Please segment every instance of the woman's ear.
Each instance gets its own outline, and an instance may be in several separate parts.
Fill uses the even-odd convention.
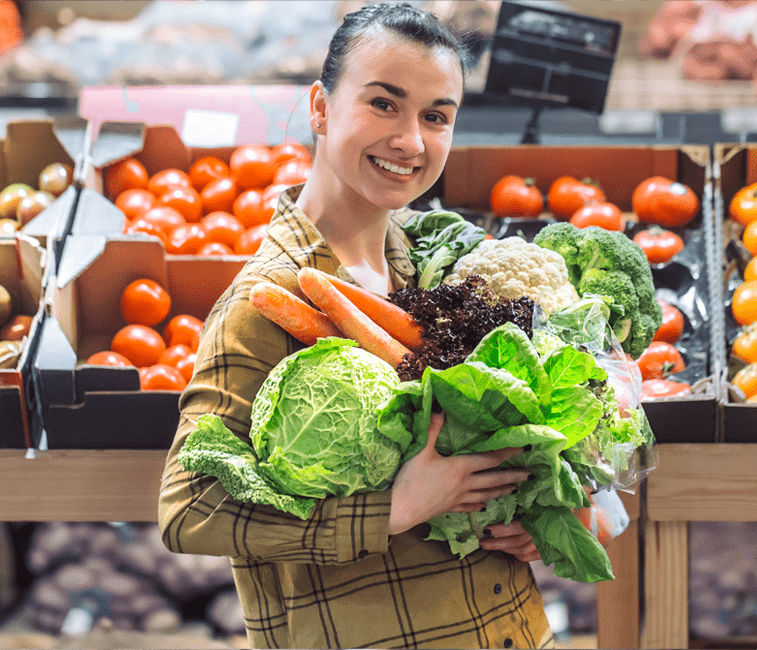
[[[326,95],[322,83],[319,79],[312,84],[310,92],[310,104],[309,121],[312,131],[320,136],[326,133]]]

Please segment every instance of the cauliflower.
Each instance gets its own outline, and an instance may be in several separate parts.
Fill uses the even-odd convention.
[[[526,296],[540,306],[547,316],[556,310],[568,306],[579,299],[577,291],[569,279],[565,260],[559,253],[528,242],[516,236],[500,239],[486,239],[456,262],[444,282],[451,285],[457,285],[470,275],[478,275],[485,279],[492,291],[505,298],[516,299]]]

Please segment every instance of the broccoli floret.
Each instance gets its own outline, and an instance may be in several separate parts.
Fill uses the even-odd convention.
[[[534,243],[558,252],[566,261],[570,279],[580,296],[588,293],[608,296],[616,306],[622,306],[622,310],[612,310],[610,322],[624,350],[634,358],[638,358],[650,343],[662,320],[662,311],[655,298],[653,278],[647,258],[639,246],[621,232],[607,230],[594,226],[580,229],[568,223],[563,222],[546,226],[535,236]]]

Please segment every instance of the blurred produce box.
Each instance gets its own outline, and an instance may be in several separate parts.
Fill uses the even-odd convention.
[[[230,284],[245,262],[241,257],[222,257],[168,256],[159,240],[114,236],[73,234],[67,240],[57,276],[49,284],[45,297],[47,316],[44,321],[34,367],[44,428],[49,448],[169,448],[178,422],[178,390],[141,390],[137,367],[88,365],[84,362],[94,353],[109,350],[113,336],[127,324],[121,312],[121,296],[125,287],[135,280],[145,278],[155,281],[167,291],[171,300],[169,314],[154,327],[159,333],[174,316],[187,314],[203,322],[217,299]]]
[[[757,442],[757,404],[754,400],[751,376],[757,367],[752,365],[757,359],[752,353],[749,333],[753,313],[757,319],[757,303],[743,288],[738,295],[739,289],[754,281],[753,266],[749,264],[757,251],[750,239],[755,228],[747,226],[753,216],[757,218],[757,200],[745,193],[745,189],[755,184],[750,193],[757,189],[757,145],[717,143],[714,148],[716,179],[715,201],[717,222],[720,228],[719,241],[722,252],[724,303],[724,336],[720,343],[726,381],[722,393],[722,433],[725,442]],[[744,198],[734,201],[738,194]]]
[[[632,208],[632,196],[635,188],[644,180],[654,176],[661,176],[690,187],[700,200],[700,210],[685,227],[671,228],[683,238],[686,247],[668,263],[651,265],[657,296],[679,308],[687,321],[678,347],[687,362],[687,369],[675,377],[697,388],[685,397],[658,399],[643,404],[658,442],[715,442],[717,429],[717,409],[716,388],[711,376],[710,324],[711,312],[706,250],[712,229],[711,188],[709,177],[710,149],[706,146],[623,146],[565,147],[522,145],[510,147],[490,146],[454,147],[450,153],[442,179],[433,192],[450,209],[458,209],[498,237],[521,234],[530,240],[545,225],[555,220],[545,204],[544,212],[537,218],[499,218],[492,215],[489,195],[498,179],[510,174],[533,179],[545,198],[553,182],[563,176],[592,180],[602,188],[608,201],[618,206],[626,219],[626,234],[631,236],[652,224],[637,221]]]
[[[41,317],[41,301],[46,270],[46,252],[36,240],[20,233],[0,238],[0,311],[6,317],[0,326],[0,424],[0,448],[25,448],[31,446],[31,420],[27,398],[27,388],[31,365]]]

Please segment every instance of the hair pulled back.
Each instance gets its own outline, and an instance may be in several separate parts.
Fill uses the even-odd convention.
[[[320,79],[326,94],[331,93],[338,83],[344,68],[344,59],[363,37],[377,30],[382,29],[428,47],[440,47],[451,51],[458,58],[464,78],[467,64],[467,55],[463,44],[430,12],[419,9],[407,3],[385,2],[366,6],[346,15],[341,25],[333,35],[324,63]]]

